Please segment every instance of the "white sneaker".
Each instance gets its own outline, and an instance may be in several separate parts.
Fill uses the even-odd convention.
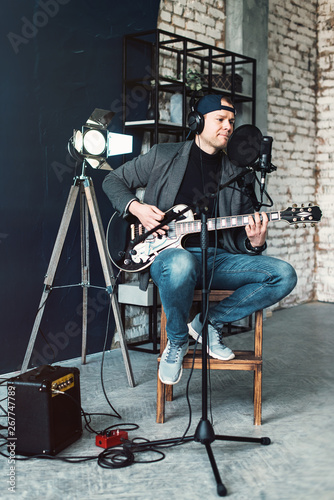
[[[189,345],[189,339],[184,344],[180,345],[175,343],[168,340],[167,345],[163,352],[159,365],[159,377],[162,383],[170,385],[173,385],[179,382],[181,378],[183,369],[182,366],[183,358],[188,351]]]
[[[223,360],[227,361],[236,357],[232,350],[223,344],[222,339],[222,332],[220,332],[210,324],[208,324],[208,341],[207,350],[208,354],[214,358]],[[188,324],[189,334],[196,340],[200,343],[202,343],[202,334],[201,334],[203,326],[200,320],[200,313],[195,316],[192,322]]]

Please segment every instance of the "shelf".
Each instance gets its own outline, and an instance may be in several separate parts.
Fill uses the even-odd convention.
[[[159,82],[158,85],[159,90],[175,92],[175,87],[183,89],[183,85],[182,82],[176,82],[172,83],[166,82]],[[210,91],[214,93],[221,94],[225,96],[231,96],[231,91],[229,90],[217,87],[213,87],[209,88],[208,86],[202,86],[202,90],[204,94]],[[237,102],[252,101],[254,97],[250,94],[248,94],[237,92],[234,93],[234,98]],[[190,96],[195,92],[191,90],[187,90],[187,95]]]
[[[160,91],[173,93],[178,92],[183,93],[184,84],[181,80],[177,81],[167,81],[166,78],[162,76],[160,82],[159,80],[157,86]],[[144,81],[140,78],[128,80],[124,82],[125,86],[134,87],[139,85],[148,90],[155,90],[156,86],[148,83]],[[229,90],[217,87],[213,87],[203,86],[202,90],[205,93],[210,91],[212,92],[229,96],[231,95],[231,91]],[[240,92],[234,92],[234,97],[238,99],[238,102],[249,101],[253,100],[252,94],[247,94]],[[189,96],[195,91],[186,89],[186,95]]]
[[[128,121],[123,124],[127,127],[136,126],[140,126],[155,125],[155,121],[156,120],[153,119],[149,120]],[[159,121],[157,126],[171,127],[182,128],[182,124],[179,124],[171,122],[163,121]]]

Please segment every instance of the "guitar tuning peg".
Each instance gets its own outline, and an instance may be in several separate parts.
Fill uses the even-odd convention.
[[[308,206],[311,207],[312,205],[312,203],[309,203]]]
[[[298,224],[295,224],[294,227],[296,230],[298,228]]]
[[[305,228],[306,228],[306,224],[303,224],[302,227]]]
[[[311,227],[315,227],[315,223],[313,223],[312,222]]]
[[[294,209],[295,208],[297,207],[297,204],[294,204],[292,205]]]
[[[304,208],[304,204],[302,202],[301,207]]]

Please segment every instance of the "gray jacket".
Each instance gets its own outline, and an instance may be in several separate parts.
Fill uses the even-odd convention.
[[[140,187],[145,187],[144,203],[155,205],[164,212],[173,206],[186,169],[193,141],[176,143],[164,143],[153,146],[147,154],[138,156],[107,175],[103,183],[103,188],[116,211],[124,217],[128,216],[126,210],[130,201],[135,199],[134,190]],[[219,217],[253,213],[253,207],[250,198],[239,191],[236,183],[220,191],[219,198]],[[245,246],[246,234],[244,228],[232,228],[221,231],[220,246],[232,253],[250,253]],[[230,163],[225,154],[223,158],[221,184],[226,183],[240,171]],[[148,280],[148,273],[144,271],[145,277],[141,277],[141,289]],[[254,175],[250,172],[247,176],[247,183],[252,182]]]

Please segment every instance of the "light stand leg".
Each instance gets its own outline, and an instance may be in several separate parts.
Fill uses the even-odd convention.
[[[98,207],[94,188],[90,178],[86,178],[84,184],[86,198],[90,213],[93,227],[97,244],[104,276],[108,292],[110,296],[117,330],[119,334],[122,353],[125,366],[127,373],[129,384],[133,388],[135,384],[126,341],[125,335],[118,303],[113,292],[115,281],[110,260],[107,253],[107,249],[103,226]]]
[[[37,335],[43,314],[46,302],[49,295],[61,254],[68,229],[75,205],[79,189],[79,185],[73,185],[71,187],[58,232],[56,240],[48,267],[44,282],[44,288],[38,310],[35,320],[21,369],[21,374],[27,371],[29,362],[31,358]]]
[[[82,340],[81,363],[86,365],[87,339],[88,295],[88,287],[90,282],[89,261],[89,214],[84,190],[82,184],[80,186],[80,225],[81,247],[81,272],[83,292],[82,313]]]

